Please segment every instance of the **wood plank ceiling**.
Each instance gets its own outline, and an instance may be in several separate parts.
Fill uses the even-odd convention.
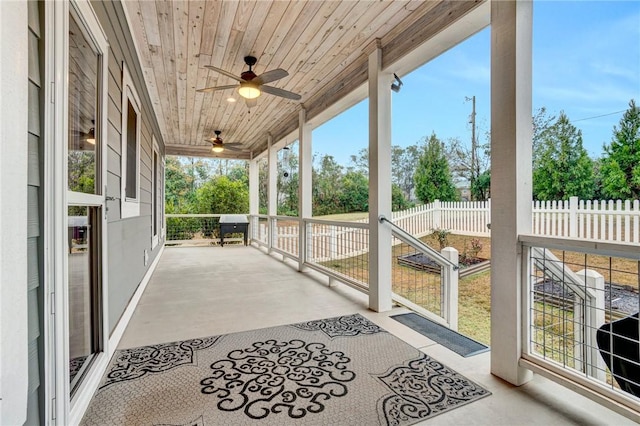
[[[153,102],[168,154],[249,158],[249,151],[258,154],[266,149],[268,133],[272,135],[275,142],[296,129],[300,107],[306,108],[309,119],[366,81],[367,55],[377,39],[383,50],[383,64],[387,66],[477,6],[479,1],[412,0],[280,1],[126,0],[125,4],[139,52],[143,74]],[[234,80],[204,67],[209,64],[239,76],[247,68],[243,59],[248,54],[259,59],[254,68],[256,75],[279,67],[288,71],[289,76],[269,84],[301,95],[301,101],[294,101],[263,93],[257,100],[257,105],[249,109],[235,89],[205,93],[195,92],[199,88],[236,84]],[[224,142],[241,143],[246,152],[238,153],[227,150],[221,154],[214,154],[205,140],[214,136],[214,130],[221,130]],[[237,102],[226,101],[232,96]]]

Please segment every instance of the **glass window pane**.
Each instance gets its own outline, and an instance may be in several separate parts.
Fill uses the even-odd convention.
[[[128,103],[127,126],[127,139],[126,190],[126,198],[137,199],[137,117],[137,113],[130,101]]]
[[[68,206],[68,277],[69,323],[69,376],[73,393],[87,368],[93,354],[99,351],[99,335],[100,319],[96,301],[99,300],[100,289],[99,270],[99,246],[100,236],[95,221],[100,219],[100,207]]]
[[[68,150],[68,189],[72,191],[93,194],[99,194],[99,184],[96,179],[96,170],[98,170],[97,151],[98,142],[96,124],[99,56],[96,52],[94,45],[86,38],[83,31],[72,14],[69,21],[69,106],[68,125],[69,129]]]
[[[152,225],[153,231],[152,235],[156,236],[158,232],[157,228],[158,222],[158,208],[159,194],[158,187],[159,183],[158,162],[158,154],[154,150],[153,155],[153,214]]]

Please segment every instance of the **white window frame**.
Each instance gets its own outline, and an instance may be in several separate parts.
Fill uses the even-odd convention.
[[[162,202],[159,200],[160,192],[160,187],[158,187],[160,179],[161,159],[156,138],[153,136],[151,161],[152,177],[152,189],[151,193],[152,197],[151,210],[151,218],[152,224],[151,228],[152,240],[152,250],[158,245],[159,240],[161,222],[160,216],[161,212],[161,206]],[[156,159],[154,162],[154,155]]]
[[[125,63],[123,61],[122,82],[122,103],[121,152],[121,218],[140,216],[140,177],[141,125],[142,120],[140,99],[137,92]],[[128,107],[129,101],[137,114],[136,131],[136,158],[135,197],[126,197],[127,173],[127,135],[128,113]]]

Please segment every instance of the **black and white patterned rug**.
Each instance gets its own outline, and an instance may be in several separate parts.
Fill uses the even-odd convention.
[[[409,425],[487,396],[490,392],[395,337],[359,314],[252,331],[142,347],[117,351],[81,423],[85,425],[234,425],[257,423],[278,425],[293,424],[354,425]]]

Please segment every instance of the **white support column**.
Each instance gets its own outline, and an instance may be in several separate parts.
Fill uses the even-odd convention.
[[[259,214],[259,172],[258,161],[252,158],[249,162],[249,212],[251,219],[251,224],[250,235],[251,239],[258,239],[258,225],[260,220],[255,216]]]
[[[250,197],[249,202],[249,212],[251,215],[255,215],[259,214],[259,171],[258,160],[252,158],[249,163],[249,193]]]
[[[369,288],[369,308],[378,312],[383,312],[391,309],[392,263],[392,237],[391,228],[386,224],[379,222],[380,215],[392,219],[391,197],[391,104],[390,75],[382,72],[381,68],[382,58],[382,49],[378,46],[369,56],[368,73],[369,107],[369,217],[370,231]]]
[[[522,295],[525,265],[522,258],[518,235],[531,232],[532,160],[532,1],[491,1],[491,103],[492,165],[491,194],[492,198],[491,225],[492,242],[491,258],[498,261],[492,262],[491,285],[491,373],[515,385],[521,385],[532,379],[532,373],[518,365],[522,350],[523,319],[522,314],[523,299]]]
[[[277,215],[277,207],[278,203],[277,196],[277,150],[273,145],[272,137],[269,133],[268,138],[268,183],[267,192],[268,196],[267,205],[267,209],[269,228],[268,249],[270,250],[276,237],[274,233],[276,229],[273,217]]]
[[[23,424],[27,418],[28,373],[27,258],[27,230],[28,108],[28,2],[2,2],[0,4],[0,92],[0,233],[0,330],[0,424]]]
[[[443,272],[443,279],[445,287],[444,296],[444,306],[445,318],[451,330],[458,331],[458,321],[459,277],[459,271],[452,266],[447,266]],[[452,247],[445,247],[441,252],[442,256],[451,261],[454,265],[458,266],[459,260],[459,254],[458,250]]]
[[[311,127],[306,120],[306,111],[302,108],[299,113],[299,195],[299,216],[300,220],[299,237],[299,265],[298,270],[303,271],[303,266],[307,258],[307,251],[310,243],[306,227],[302,219],[312,218],[312,131]]]

